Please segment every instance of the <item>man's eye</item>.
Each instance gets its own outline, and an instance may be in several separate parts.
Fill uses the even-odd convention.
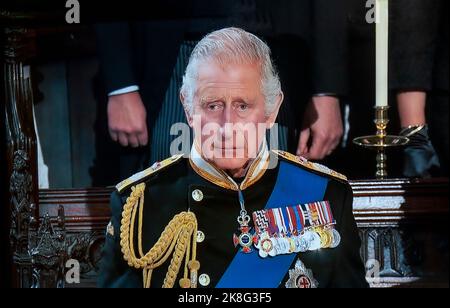
[[[212,103],[214,104],[209,104],[207,107],[208,110],[211,111],[217,111],[221,109],[221,104],[217,103]]]
[[[247,104],[238,104],[237,106],[237,110],[240,111],[247,111],[249,107]]]

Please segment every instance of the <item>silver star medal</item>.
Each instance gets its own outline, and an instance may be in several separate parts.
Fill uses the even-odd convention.
[[[335,248],[340,244],[341,238],[340,234],[339,233],[336,229],[333,228],[332,231],[333,240],[331,245],[330,248]]]
[[[301,253],[308,251],[309,247],[309,243],[306,239],[304,235],[299,235],[295,237],[294,238],[295,247],[295,251],[296,253],[303,252]]]
[[[306,267],[301,260],[297,260],[294,268],[289,271],[289,278],[285,285],[286,288],[317,288],[319,284],[315,278],[314,280],[313,274],[311,270],[306,268]]]
[[[279,237],[278,240],[280,248],[280,254],[289,254],[290,252],[290,243],[287,237],[281,236],[283,237]]]
[[[312,231],[306,231],[303,235],[309,245],[308,250],[311,251],[317,250],[321,248],[320,237],[316,232]]]

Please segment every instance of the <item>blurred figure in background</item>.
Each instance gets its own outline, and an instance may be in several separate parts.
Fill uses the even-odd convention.
[[[156,2],[151,5],[162,13],[158,16],[149,19],[97,24],[96,30],[99,60],[107,98],[100,99],[100,107],[106,99],[108,104],[99,110],[99,118],[97,130],[97,156],[93,170],[93,186],[110,185],[146,167],[152,162],[169,157],[169,144],[175,137],[170,135],[171,124],[179,122],[185,123],[184,114],[178,98],[178,91],[187,61],[195,42],[208,32],[227,24],[232,16],[239,13],[234,10],[240,7],[228,1],[216,0],[214,7],[204,0]],[[117,171],[105,176],[111,168]],[[108,144],[109,139],[113,140],[117,145]]]
[[[280,145],[287,150],[312,160],[323,160],[332,154],[339,145],[344,132],[340,101],[342,97],[348,94],[348,51],[346,11],[345,3],[335,0],[331,1],[319,0],[288,0],[281,2],[266,0],[255,1],[260,20],[266,20],[266,28],[258,27],[257,29],[247,28],[265,38],[272,50],[274,60],[284,85],[285,103],[280,112],[278,122],[280,126]]]
[[[433,175],[439,175],[448,174],[448,87],[449,82],[448,57],[448,2],[439,0],[399,0],[391,2],[390,18],[391,22],[391,50],[390,87],[396,95],[402,135],[408,136],[411,140],[410,144],[404,149],[404,162],[403,175],[407,177],[429,177]],[[434,148],[433,144],[438,145],[438,152]],[[443,173],[439,174],[439,167]]]
[[[238,26],[264,37],[273,51],[274,60],[284,84],[285,104],[279,115],[279,136],[277,148],[290,151],[314,160],[320,160],[330,155],[339,144],[343,131],[339,98],[347,93],[346,60],[346,12],[340,1],[310,0],[277,2],[267,0],[253,1],[230,1],[216,0],[212,6],[211,1],[192,0],[190,10],[183,18],[176,19],[167,17],[160,20],[116,23],[96,25],[98,45],[103,77],[108,95],[107,112],[108,132],[113,141],[121,145],[119,152],[119,172],[114,179],[95,180],[97,174],[108,167],[97,167],[98,172],[94,172],[94,185],[110,185],[120,178],[127,177],[155,161],[159,161],[169,156],[170,143],[179,136],[170,136],[170,129],[173,123],[184,123],[184,113],[179,102],[177,94],[189,55],[195,44],[205,33],[226,26]],[[105,159],[97,158],[96,163],[103,164]],[[108,151],[104,155],[110,156],[112,152]]]

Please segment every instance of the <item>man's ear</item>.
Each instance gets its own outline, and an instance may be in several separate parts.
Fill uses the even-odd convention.
[[[190,113],[189,109],[186,105],[186,100],[184,95],[181,91],[180,93],[180,100],[184,110],[186,118],[188,123],[191,128],[193,127],[193,119]]]
[[[267,128],[270,129],[272,128],[277,118],[279,111],[284,99],[284,93],[281,91],[277,98],[276,106],[273,111],[267,118],[266,120]]]

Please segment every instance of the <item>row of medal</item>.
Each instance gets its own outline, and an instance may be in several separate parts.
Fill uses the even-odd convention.
[[[259,250],[259,255],[263,258],[269,256],[273,257],[279,255],[303,252],[317,250],[323,248],[335,248],[340,244],[341,238],[340,234],[334,227],[336,223],[334,220],[328,201],[317,202],[289,207],[269,209],[255,212],[253,214],[253,220],[255,224],[255,234],[253,238],[254,247]]]
[[[311,230],[306,231],[302,234],[297,236],[293,235],[290,236],[270,235],[266,232],[255,237],[254,240],[255,242],[254,247],[259,250],[259,255],[263,258],[269,256],[273,257],[279,255],[295,253],[317,250],[321,248],[335,248],[339,245],[341,238],[339,233],[336,229],[327,227],[327,228]]]

